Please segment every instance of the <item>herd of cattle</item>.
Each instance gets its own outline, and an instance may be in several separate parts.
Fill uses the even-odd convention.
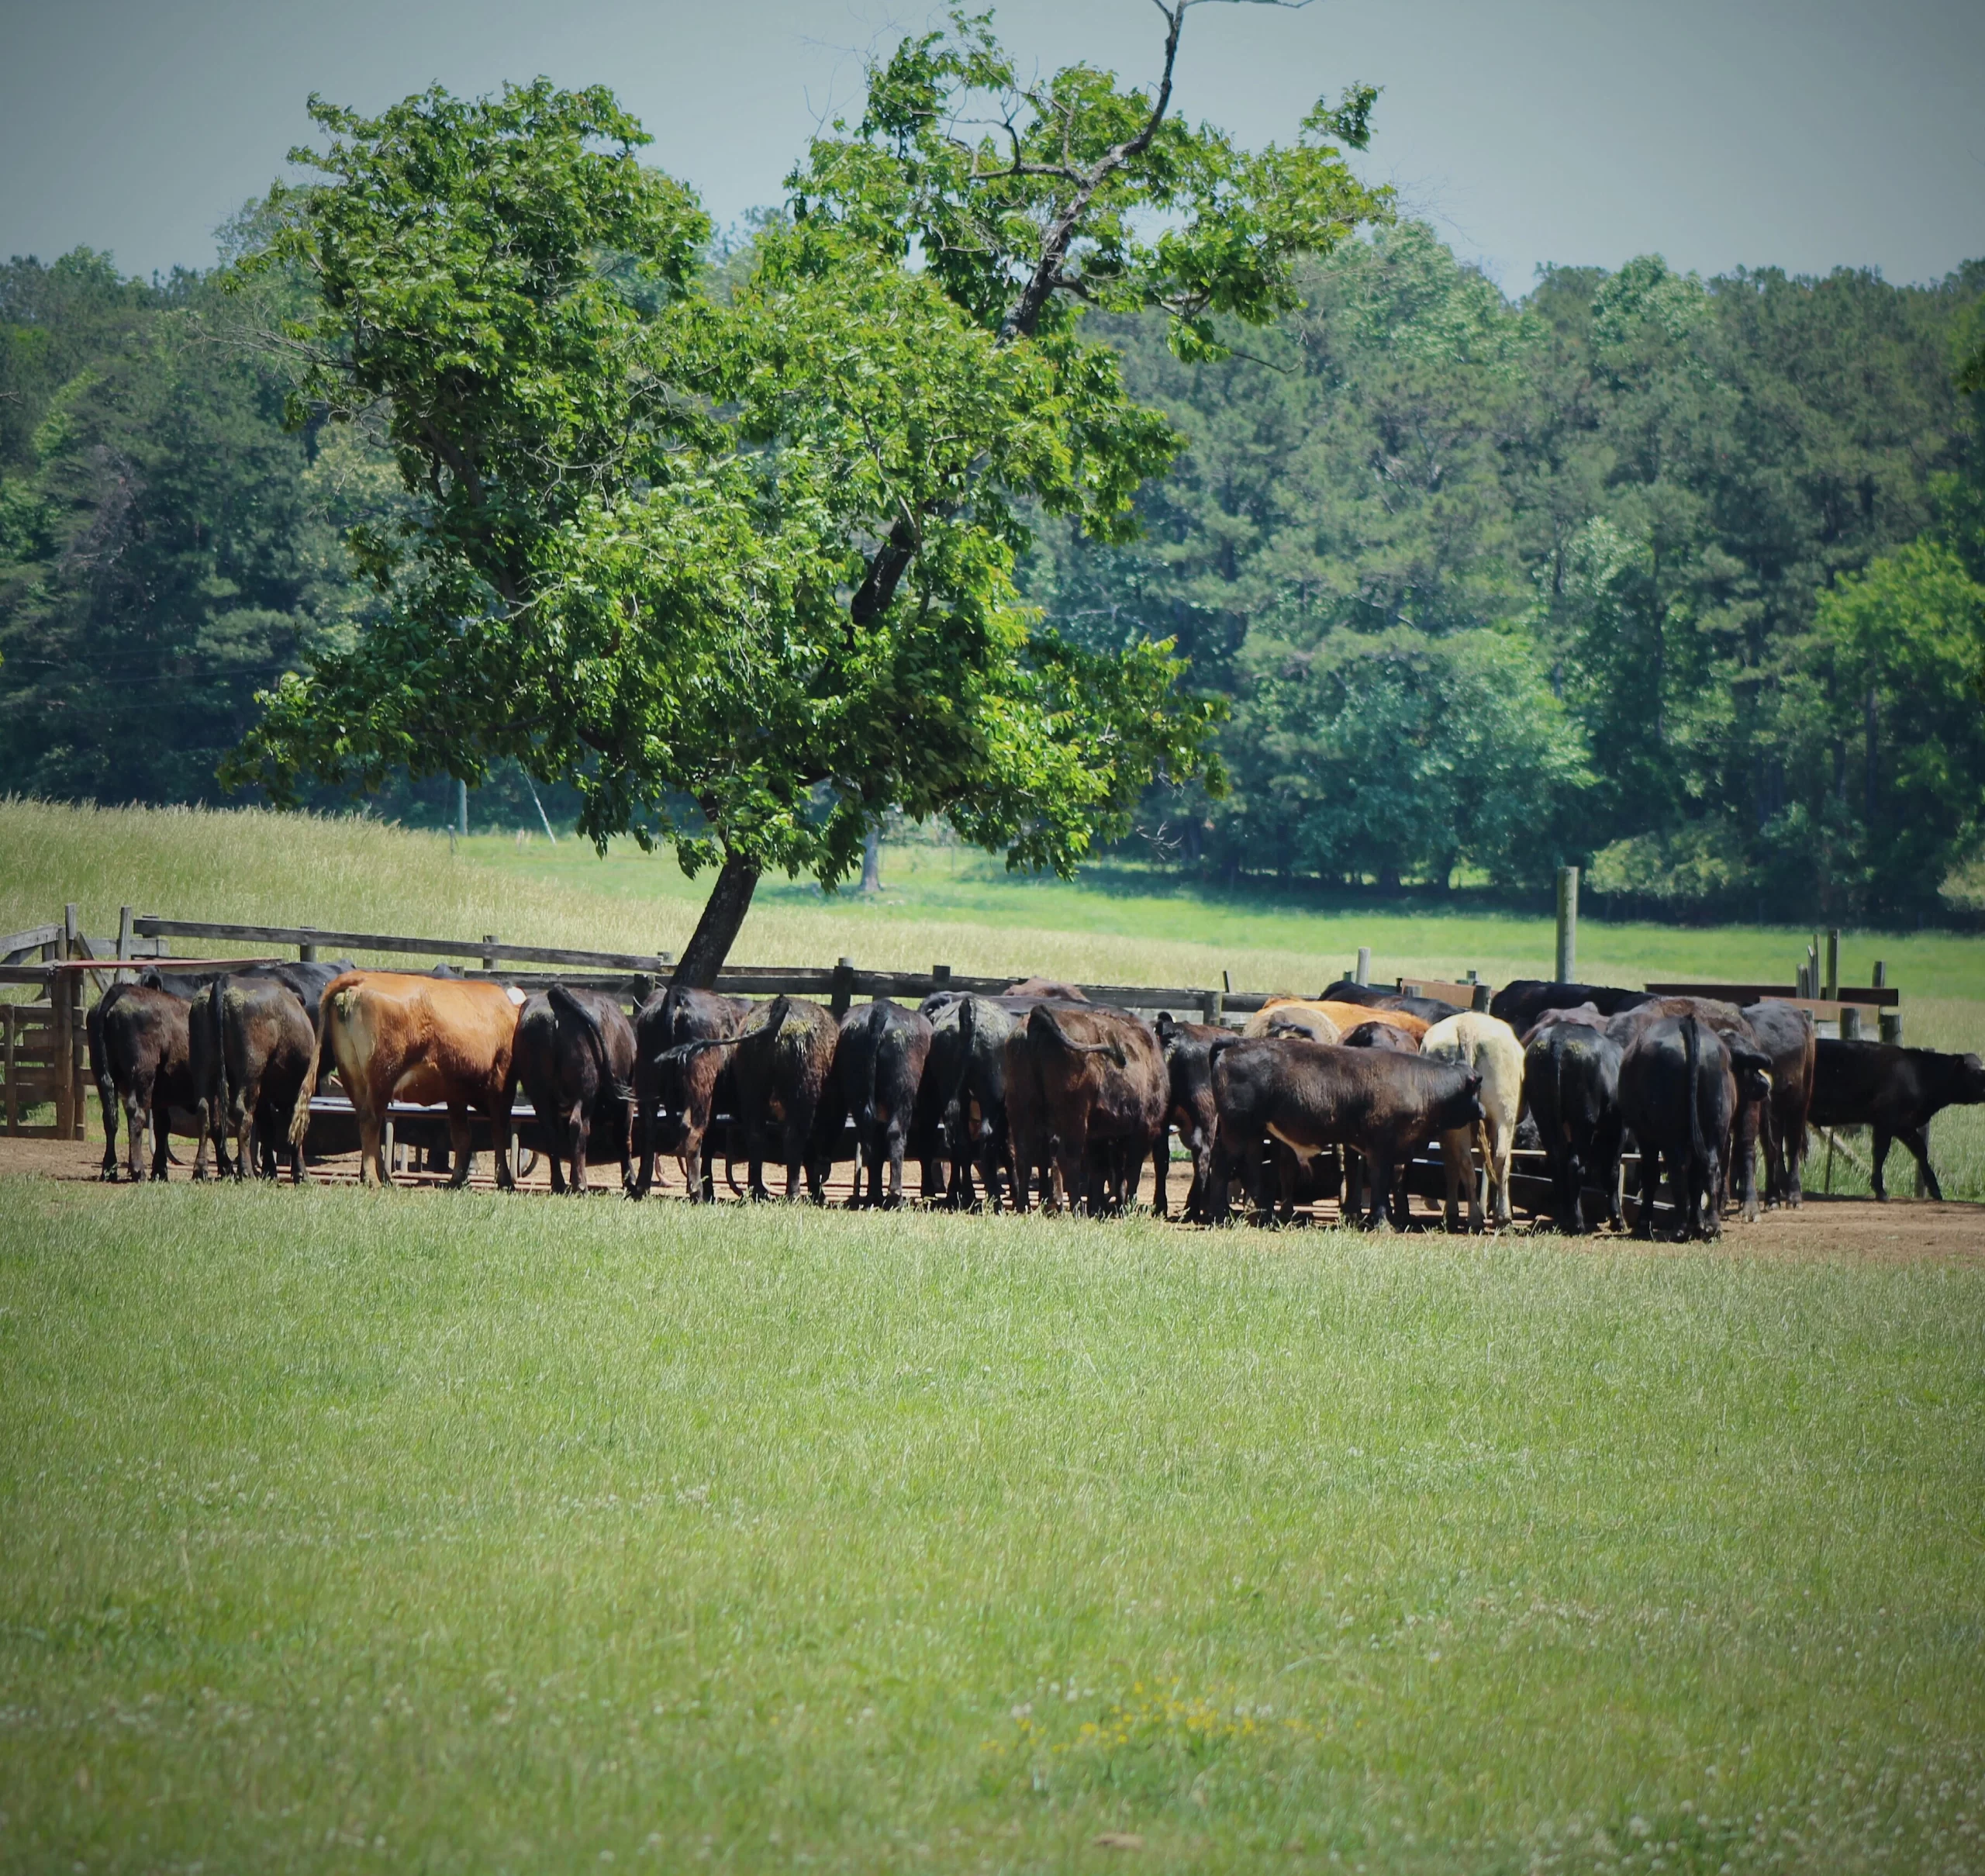
[[[820,1199],[832,1164],[853,1154],[858,1204],[899,1204],[906,1158],[920,1163],[926,1201],[1116,1211],[1135,1201],[1148,1158],[1162,1216],[1173,1133],[1191,1160],[1187,1221],[1224,1222],[1237,1186],[1263,1218],[1329,1196],[1372,1225],[1407,1221],[1404,1169],[1430,1141],[1440,1142],[1448,1226],[1510,1221],[1511,1152],[1523,1135],[1546,1153],[1559,1226],[1583,1232],[1597,1210],[1624,1230],[1621,1163],[1630,1145],[1640,1153],[1639,1232],[1651,1232],[1663,1166],[1682,1234],[1714,1235],[1727,1202],[1755,1217],[1759,1149],[1766,1161],[1766,1201],[1797,1205],[1808,1125],[1872,1127],[1876,1197],[1891,1138],[1904,1142],[1937,1194],[1924,1128],[1942,1106],[1985,1100],[1980,1057],[1818,1038],[1804,1009],[1528,981],[1506,985],[1484,1013],[1341,981],[1314,998],[1272,998],[1243,1030],[1140,1016],[1091,1000],[1075,986],[1030,978],[996,997],[942,991],[913,1009],[883,999],[836,1017],[820,1004],[783,995],[759,1003],[691,988],[659,990],[631,1015],[602,992],[558,983],[536,993],[440,968],[426,976],[299,962],[198,975],[155,971],[113,986],[88,1013],[88,1045],[105,1125],[104,1176],[116,1179],[120,1109],[132,1180],[145,1177],[141,1137],[152,1135],[151,1176],[165,1177],[174,1125],[198,1135],[193,1172],[275,1174],[283,1156],[300,1183],[314,1097],[334,1073],[357,1119],[361,1178],[391,1183],[384,1143],[394,1102],[446,1107],[453,1183],[468,1179],[472,1111],[491,1124],[499,1185],[513,1185],[509,1147],[521,1090],[558,1191],[586,1190],[588,1153],[602,1142],[619,1158],[623,1190],[639,1198],[654,1186],[657,1153],[674,1154],[692,1200],[714,1197],[716,1145],[762,1198],[767,1161],[784,1169],[785,1197]]]

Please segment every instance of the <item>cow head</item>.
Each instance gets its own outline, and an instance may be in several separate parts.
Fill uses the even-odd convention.
[[[1975,1052],[1963,1055],[1959,1066],[1959,1101],[1966,1104],[1985,1102],[1985,1062]]]
[[[1485,1114],[1479,1096],[1483,1079],[1479,1073],[1472,1069],[1465,1072],[1459,1090],[1441,1104],[1441,1110],[1434,1119],[1438,1131],[1447,1131],[1476,1125],[1484,1119]]]
[[[1769,1098],[1772,1087],[1769,1057],[1742,1044],[1733,1042],[1728,1045],[1732,1073],[1735,1079],[1740,1101],[1762,1100]]]
[[[1169,1059],[1179,1039],[1181,1027],[1175,1020],[1169,1011],[1160,1012],[1155,1025],[1162,1053]]]

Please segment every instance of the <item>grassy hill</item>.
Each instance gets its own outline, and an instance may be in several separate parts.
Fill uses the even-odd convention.
[[[238,811],[81,808],[14,801],[0,804],[0,928],[33,924],[78,902],[91,931],[113,929],[119,904],[161,914],[475,937],[491,931],[516,941],[678,952],[692,928],[709,881],[685,879],[672,858],[619,844],[604,860],[579,842],[484,834],[460,841],[364,821]],[[1548,917],[1312,907],[1259,892],[1215,893],[1120,865],[1098,866],[1075,883],[1009,876],[996,859],[958,849],[910,845],[885,848],[884,893],[871,899],[774,878],[763,885],[733,955],[740,963],[826,963],[844,954],[868,966],[1052,973],[1091,980],[1217,984],[1225,970],[1236,988],[1315,987],[1348,969],[1360,945],[1372,948],[1374,978],[1548,976],[1554,935]],[[1593,980],[1635,983],[1667,976],[1789,980],[1810,933],[1791,928],[1684,928],[1586,921],[1580,929],[1579,969]],[[1910,1000],[1985,1002],[1985,943],[1948,933],[1852,934],[1843,942],[1843,976],[1865,983],[1877,957]]]

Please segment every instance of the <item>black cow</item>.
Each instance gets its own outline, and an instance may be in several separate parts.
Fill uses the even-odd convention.
[[[1388,1010],[1419,1016],[1431,1024],[1456,1014],[1456,1006],[1440,1000],[1380,990],[1348,979],[1340,979],[1319,993],[1316,1001],[1337,1001],[1374,1009]]]
[[[1652,1000],[1650,993],[1617,987],[1520,979],[1501,986],[1492,999],[1489,1013],[1508,1024],[1520,1037],[1526,1036],[1543,1013],[1552,1009],[1571,1008],[1590,1002],[1603,1016],[1613,1017]]]
[[[1662,1015],[1638,1029],[1623,1051],[1619,1078],[1621,1112],[1641,1152],[1642,1192],[1637,1235],[1651,1237],[1662,1160],[1666,1159],[1683,1236],[1714,1236],[1721,1228],[1720,1201],[1724,1181],[1721,1159],[1729,1141],[1736,1103],[1762,1100],[1769,1090],[1769,1058],[1742,1042],[1729,1042],[1699,1015]]]
[[[201,1137],[192,1169],[196,1180],[205,1175],[204,1156],[211,1139],[219,1175],[275,1176],[281,1152],[288,1151],[292,1183],[305,1183],[302,1148],[288,1138],[298,1097],[317,1068],[315,1011],[307,1012],[289,983],[271,976],[222,976],[195,997],[188,1011],[190,1067]],[[225,1147],[231,1137],[236,1155],[230,1168]]]
[[[1561,1229],[1579,1235],[1587,1230],[1583,1202],[1584,1188],[1592,1184],[1604,1194],[1609,1222],[1623,1230],[1619,1178],[1624,1129],[1619,1096],[1621,1047],[1602,1031],[1579,1023],[1544,1024],[1534,1031],[1524,1052],[1524,1100],[1548,1159],[1554,1192],[1553,1214]]]
[[[714,1197],[713,1169],[707,1143],[713,1115],[721,1108],[736,1112],[730,1050],[694,1046],[736,1038],[754,1007],[748,1000],[671,985],[648,998],[636,1016],[635,1095],[639,1115],[640,1158],[633,1195],[644,1197],[653,1183],[658,1148],[675,1150],[692,1200],[707,1201]]]
[[[838,1132],[840,1114],[844,1111],[854,1122],[858,1157],[852,1204],[893,1207],[901,1204],[903,1162],[933,1038],[933,1024],[920,1011],[906,1009],[884,997],[865,1008],[850,1009],[842,1018],[834,1059],[832,1109],[823,1108],[821,1131]],[[861,1187],[864,1168],[868,1178],[865,1202]],[[884,1164],[888,1167],[888,1189],[884,1190]]]
[[[520,1010],[510,1062],[509,1103],[520,1084],[533,1111],[549,1160],[553,1191],[561,1194],[568,1188],[561,1159],[571,1163],[570,1189],[576,1194],[587,1191],[586,1155],[596,1114],[605,1114],[618,1152],[623,1191],[631,1192],[636,1184],[630,1151],[634,1092],[632,1084],[636,1047],[634,1028],[616,1000],[599,991],[555,983],[528,999]]]
[[[133,1183],[144,1180],[141,1142],[147,1124],[153,1133],[152,1178],[167,1177],[167,1138],[174,1108],[191,1119],[196,1114],[198,1097],[191,1075],[188,1000],[147,986],[119,983],[92,1007],[85,1024],[88,1052],[105,1121],[105,1145],[101,1176],[108,1181],[116,1179],[116,1120],[120,1103],[126,1120],[128,1173]]]
[[[1728,1135],[1718,1145],[1718,1182],[1712,1197],[1719,1214],[1733,1177],[1736,1197],[1746,1221],[1755,1221],[1760,1211],[1756,1177],[1757,1147],[1764,1131],[1764,1108],[1769,1093],[1769,1058],[1745,1013],[1728,1001],[1694,996],[1673,995],[1647,999],[1609,1019],[1607,1032],[1625,1049],[1636,1036],[1659,1021],[1690,1015],[1712,1028],[1726,1046],[1725,1074],[1730,1121]],[[1765,1072],[1742,1077],[1737,1063],[1738,1056],[1760,1058],[1765,1063]]]
[[[1212,1068],[1216,1055],[1237,1040],[1234,1032],[1217,1025],[1175,1022],[1169,1011],[1160,1014],[1155,1027],[1166,1065],[1169,1090],[1167,1121],[1154,1150],[1155,1211],[1160,1218],[1167,1215],[1166,1180],[1169,1169],[1170,1131],[1175,1128],[1193,1166],[1182,1215],[1187,1223],[1207,1223],[1213,1180],[1218,1116],[1213,1094]]]
[[[1382,1226],[1390,1214],[1393,1176],[1421,1144],[1433,1135],[1473,1126],[1482,1119],[1479,1073],[1455,1064],[1372,1049],[1350,1049],[1290,1037],[1242,1039],[1217,1052],[1213,1069],[1219,1118],[1217,1156],[1213,1210],[1215,1222],[1227,1217],[1230,1182],[1235,1171],[1258,1166],[1263,1142],[1272,1139],[1289,1149],[1293,1159],[1307,1161],[1331,1145],[1348,1147],[1364,1155],[1372,1180],[1368,1226]],[[1284,1161],[1279,1207],[1284,1217],[1293,1214],[1293,1196],[1288,1161]]]
[[[1759,1045],[1771,1059],[1772,1090],[1764,1107],[1762,1139],[1766,1164],[1766,1201],[1799,1207],[1803,1203],[1802,1169],[1814,1082],[1817,1031],[1810,1013],[1794,1004],[1769,1000],[1746,1007],[1743,1012]]]
[[[941,1183],[948,1205],[969,1209],[979,1202],[973,1178],[975,1171],[995,1212],[1001,1207],[1001,1170],[1004,1169],[1009,1198],[1014,1183],[1005,1088],[1005,1045],[1021,1019],[1014,1000],[989,998],[947,990],[926,998],[920,1011],[932,1024],[933,1038],[913,1125],[913,1150],[923,1160],[925,1197],[934,1197]],[[948,1180],[941,1163],[949,1159]]]
[[[1936,1114],[1949,1105],[1985,1103],[1985,1065],[1976,1053],[1959,1055],[1875,1042],[1845,1041],[1821,1038],[1818,1042],[1810,1124],[1817,1128],[1866,1125],[1873,1130],[1872,1184],[1876,1198],[1886,1201],[1883,1170],[1891,1140],[1899,1138],[1913,1155],[1933,1199],[1942,1197],[1929,1157],[1925,1130]]]

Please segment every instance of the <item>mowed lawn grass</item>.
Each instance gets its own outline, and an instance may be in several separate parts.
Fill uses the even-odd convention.
[[[523,1201],[437,1193],[73,1187],[19,1179],[0,1186],[0,1865],[22,1869],[426,1870],[1168,1868],[1976,1870],[1985,1859],[1985,1273],[1973,1269],[1746,1262],[1738,1233],[1717,1253],[1300,1232],[1185,1235],[1153,1225]]]

